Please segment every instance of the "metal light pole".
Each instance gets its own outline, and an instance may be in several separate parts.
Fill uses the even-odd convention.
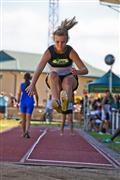
[[[52,37],[53,33],[55,30],[55,29],[57,26],[59,19],[59,0],[49,0],[49,18],[48,22],[49,20],[48,35],[48,46],[52,44],[53,42]]]
[[[105,56],[105,63],[108,65],[110,65],[110,70],[109,83],[109,91],[111,95],[112,93],[112,68],[115,61],[115,57],[111,54],[109,54]]]

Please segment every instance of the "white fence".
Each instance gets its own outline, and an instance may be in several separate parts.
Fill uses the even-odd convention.
[[[120,126],[120,112],[116,111],[112,111],[111,122],[112,120],[112,134],[114,134],[115,130],[119,128]]]

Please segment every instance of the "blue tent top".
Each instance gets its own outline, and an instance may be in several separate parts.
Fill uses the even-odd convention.
[[[8,61],[15,60],[14,58],[3,51],[0,51],[0,62]]]

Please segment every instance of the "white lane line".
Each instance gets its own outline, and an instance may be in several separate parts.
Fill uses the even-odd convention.
[[[47,129],[45,129],[42,134],[41,134],[33,145],[23,157],[20,161],[21,163],[25,162],[26,159],[27,161],[29,157],[33,151],[36,146],[43,137],[43,135],[44,137],[47,132]]]
[[[60,163],[67,164],[65,163],[70,164],[77,164],[75,165],[79,164],[83,164],[84,166],[84,164],[88,165],[101,166],[106,166],[111,167],[113,163],[113,161],[112,161],[103,153],[95,146],[87,141],[90,145],[94,147],[100,154],[102,154],[103,157],[108,160],[109,163],[110,161],[110,164],[108,163],[103,164],[99,163],[93,163],[79,162],[69,161],[65,161],[51,160],[43,160],[39,159],[29,158],[30,156],[31,155],[27,156],[26,160],[28,161],[39,162],[56,163]]]
[[[112,167],[110,166],[118,167],[116,164],[116,162],[114,160],[104,153],[104,151],[100,150],[99,147],[98,147],[93,143],[90,142],[85,138],[88,143],[92,146],[106,159],[107,159],[110,164],[106,163],[106,164],[97,163],[93,163],[79,162],[63,161],[51,160],[47,160],[35,159],[29,158],[35,147],[43,136],[47,133],[47,130],[45,130],[40,136],[36,142],[32,147],[27,154],[25,159],[28,161],[38,162],[53,163],[60,163],[67,164],[65,163],[70,164],[74,164],[78,165],[76,164],[80,165],[83,164],[83,165],[87,164],[86,165],[103,166],[105,166]]]
[[[114,159],[111,157],[110,158],[108,154],[104,154],[106,153],[99,148],[99,147],[94,144],[89,143],[104,157],[104,158],[108,160],[108,162],[110,162],[113,166],[117,168],[119,166],[117,164],[119,163]]]
[[[120,163],[116,160],[103,150],[96,144],[90,140],[83,136],[85,135],[81,134],[80,134],[89,144],[101,154],[104,158],[108,160],[108,162],[110,162],[114,167],[118,168],[119,165],[120,167]]]
[[[28,159],[26,160],[35,162],[48,163],[52,163],[56,164],[57,163],[62,164],[60,163],[64,164],[68,164],[79,165],[89,165],[100,166],[104,166],[105,167],[106,166],[111,167],[112,165],[111,164],[107,164],[95,163],[79,162],[69,161],[64,161],[50,160],[46,160],[32,159]]]

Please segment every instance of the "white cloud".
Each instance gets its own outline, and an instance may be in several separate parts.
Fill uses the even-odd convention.
[[[48,39],[47,38],[46,35],[48,31],[48,21],[45,21],[45,17],[47,19],[44,14],[40,14],[40,15],[34,11],[27,9],[21,9],[16,11],[16,10],[12,12],[5,12],[5,14],[3,14],[3,24],[2,28],[3,32],[3,47],[11,47],[16,49],[16,47],[18,48],[27,50],[27,48],[29,52],[31,50],[35,51],[39,49],[40,51],[40,45],[42,48],[43,39]],[[46,41],[46,46],[47,44],[47,40]],[[45,44],[45,40],[44,41]]]
[[[97,36],[97,37],[100,36],[108,37],[106,36],[116,37],[114,38],[119,37],[119,19],[112,18],[110,17],[106,17],[108,18],[104,18],[94,19],[89,22],[90,21],[82,21],[75,26],[77,27],[75,27],[71,30],[70,31],[70,32],[72,35],[80,37],[85,36],[85,37],[88,36],[88,37],[90,36],[94,36],[92,37]]]

